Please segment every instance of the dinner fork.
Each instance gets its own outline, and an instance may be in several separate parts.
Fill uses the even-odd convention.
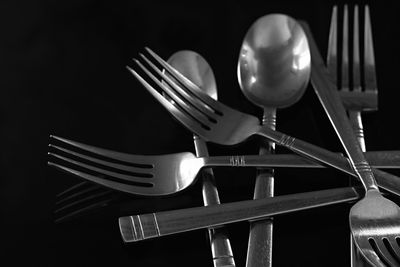
[[[333,80],[340,91],[350,93],[350,94],[355,92],[372,95],[377,99],[378,95],[375,70],[373,46],[371,28],[369,18],[369,8],[365,5],[364,12],[364,62],[366,62],[364,65],[364,91],[362,91],[360,69],[360,56],[359,33],[359,25],[358,6],[354,5],[353,24],[353,48],[352,53],[353,59],[352,64],[352,68],[349,68],[350,63],[349,56],[349,35],[348,8],[346,4],[343,9],[342,47],[341,84],[337,82],[339,78],[337,73],[338,61],[337,54],[338,46],[337,27],[338,29],[337,16],[337,6],[334,6],[332,11],[327,58],[327,66]],[[354,132],[363,152],[367,151],[366,150],[362,120],[360,110],[356,109],[347,109],[350,122]],[[364,265],[363,260],[351,236],[351,265],[359,267]],[[349,77],[352,73],[352,90],[350,90]]]
[[[254,116],[240,112],[225,105],[213,99],[202,92],[197,86],[186,79],[182,78],[182,75],[151,50],[146,48],[151,57],[156,61],[176,79],[172,80],[144,55],[140,54],[144,61],[154,72],[150,71],[139,60],[135,59],[136,63],[151,80],[165,93],[174,100],[175,104],[172,104],[148,82],[134,70],[128,67],[131,72],[153,96],[160,103],[180,122],[189,129],[200,136],[207,141],[225,145],[232,145],[240,143],[244,141],[252,135],[260,135],[305,157],[310,158],[323,164],[331,166],[357,177],[352,168],[344,167],[340,162],[343,160],[341,156],[322,148],[265,127],[260,126],[259,120]],[[396,176],[380,170],[373,169],[378,181],[380,187],[393,193],[398,194],[400,183],[400,179]],[[160,76],[162,80],[168,82],[169,87],[159,81],[155,75]]]
[[[326,67],[307,23],[302,22],[303,27],[307,36],[310,45],[312,66],[311,77],[311,81],[315,91],[331,122],[335,129],[337,134],[345,149],[351,163],[366,191],[365,196],[352,207],[349,214],[349,218],[350,228],[357,246],[360,252],[366,259],[370,263],[377,266],[399,266],[400,262],[400,247],[398,242],[400,237],[400,208],[392,201],[382,196],[380,192],[371,168],[362,151],[346,115],[345,110],[335,86]]]
[[[118,152],[85,144],[52,135],[48,153],[51,157],[48,164],[57,168],[104,186],[123,192],[140,195],[164,195],[176,193],[191,185],[195,180],[200,169],[207,167],[229,166],[234,167],[272,167],[319,168],[324,167],[299,156],[291,154],[226,156],[196,157],[192,152],[185,152],[161,155],[137,155]],[[400,167],[400,151],[385,152],[367,152],[366,157],[379,167],[394,165]],[[350,168],[349,162],[344,158],[340,158],[341,169]],[[66,192],[63,202],[75,196]],[[386,160],[389,153],[393,155],[392,161]],[[96,190],[89,187],[86,193]],[[389,161],[391,165],[386,165]]]

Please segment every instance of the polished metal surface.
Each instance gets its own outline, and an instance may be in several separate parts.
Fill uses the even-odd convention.
[[[310,55],[307,40],[302,32],[301,28],[294,19],[282,14],[271,14],[262,17],[255,21],[246,34],[240,51],[238,67],[237,68],[240,86],[242,91],[249,100],[263,108],[266,106],[279,107],[285,107],[293,104],[299,100],[303,94],[309,82],[310,72]]]
[[[349,40],[348,5],[343,6],[343,14],[342,47],[341,74],[341,82],[338,84],[339,75],[337,75],[338,57],[338,32],[337,5],[333,8],[330,28],[327,61],[327,66],[333,80],[337,85],[339,92],[346,92],[350,93],[359,92],[368,95],[373,95],[377,100],[377,88],[374,87],[371,81],[376,80],[374,60],[373,60],[370,68],[372,71],[363,77],[370,77],[369,79],[365,79],[364,83],[365,90],[362,90],[360,63],[360,51],[361,49],[359,41],[359,25],[358,6],[354,5],[353,22],[353,43],[352,50],[353,61],[349,60]],[[351,109],[347,110],[352,128],[364,153],[366,149],[361,113],[362,109]],[[368,57],[374,58],[373,53],[371,36],[369,23],[368,7],[365,7],[365,13],[364,30],[367,31],[364,35],[366,36],[363,47],[367,47],[363,62],[369,62]],[[351,236],[351,266],[358,267],[367,266],[364,260],[354,242]],[[352,87],[350,86],[348,77],[353,74]]]
[[[262,107],[264,112],[262,121],[262,125],[275,131],[276,121],[276,108],[292,105],[302,96],[308,84],[310,76],[310,55],[307,41],[302,34],[299,34],[298,26],[292,19],[280,14],[270,14],[260,18],[252,24],[245,36],[240,52],[237,70],[240,87],[245,96],[253,103]],[[250,223],[250,230],[247,254],[246,266],[272,266],[273,225],[272,220],[254,222]],[[255,182],[254,199],[274,196],[274,169],[259,169]],[[262,139],[260,143],[260,154],[274,153],[274,143]]]
[[[217,88],[216,81],[213,70],[206,60],[201,55],[196,52],[189,50],[181,50],[171,55],[167,62],[177,70],[184,76],[199,87],[202,91],[217,101]]]
[[[254,116],[243,113],[229,107],[213,99],[204,93],[195,85],[186,79],[161,58],[148,48],[147,49],[150,55],[179,82],[179,84],[171,79],[161,71],[158,67],[142,54],[141,56],[154,72],[154,76],[139,60],[135,59],[135,61],[149,79],[155,83],[159,89],[166,93],[169,97],[173,99],[176,105],[172,104],[133,69],[128,67],[131,72],[144,86],[153,96],[160,103],[179,121],[186,127],[206,140],[216,143],[226,145],[232,145],[240,143],[244,141],[252,135],[261,135],[273,141],[278,144],[287,148],[298,154],[322,163],[336,168],[350,174],[354,175],[353,170],[340,166],[341,157],[334,153],[322,148],[265,127],[260,126],[258,119]],[[400,179],[396,176],[380,170],[373,169],[381,187],[397,195],[400,187]],[[169,87],[160,82],[155,75],[159,76],[164,80],[168,82]],[[205,103],[208,107],[203,107]]]
[[[208,95],[217,100],[217,89],[215,77],[210,65],[208,63],[201,55],[193,51],[183,50],[175,53],[168,59],[168,63],[196,85]],[[226,229],[222,228],[210,228],[208,231],[211,251],[214,267],[222,267],[235,266],[235,262],[229,238]],[[220,204],[220,201],[215,179],[212,169],[207,169],[202,171],[202,190],[204,206]],[[207,145],[200,137],[193,135],[195,148],[197,157],[206,157],[209,155]]]
[[[368,162],[365,158],[356,136],[348,119],[345,110],[335,86],[329,76],[330,75],[324,64],[310,30],[307,24],[303,23],[311,49],[312,65],[311,80],[316,93],[339,137],[344,147],[352,165],[356,172],[366,191],[364,198],[360,200],[351,208],[349,216],[350,226],[355,242],[361,253],[367,261],[376,266],[398,266],[400,257],[400,247],[396,240],[400,233],[400,208],[393,202],[383,197],[380,192],[377,185],[374,174]],[[368,12],[365,18],[369,20]],[[371,46],[366,43],[366,47]]]
[[[352,266],[400,266],[400,207],[385,197],[392,193],[400,197],[400,178],[376,168],[399,168],[400,151],[384,151],[366,152],[361,112],[378,109],[378,96],[370,17],[367,5],[364,10],[364,41],[360,46],[358,7],[354,7],[354,17],[349,19],[347,6],[345,6],[343,20],[338,23],[337,6],[333,8],[326,67],[307,22],[299,22],[283,14],[272,14],[259,18],[251,27],[245,37],[239,56],[237,71],[240,86],[245,96],[256,105],[264,109],[263,119],[237,111],[217,101],[215,78],[210,66],[199,54],[188,50],[175,53],[167,62],[149,49],[136,60],[137,69],[128,68],[154,98],[160,103],[182,124],[193,132],[196,153],[185,152],[160,155],[138,155],[122,153],[88,145],[51,135],[49,149],[49,165],[95,183],[85,189],[85,181],[59,195],[57,212],[85,200],[84,194],[102,188],[103,192],[90,194],[90,198],[118,191],[147,196],[163,196],[180,192],[194,183],[197,176],[202,178],[204,207],[199,207],[119,217],[119,226],[124,242],[132,242],[204,228],[208,229],[214,266],[235,266],[230,242],[223,230],[227,224],[243,221],[250,222],[250,232],[246,265],[250,267],[267,266],[272,267],[272,216],[340,203],[355,203],[350,211],[349,221],[352,237],[351,252]],[[312,85],[346,152],[344,156],[276,131],[276,109],[290,106],[300,99],[311,78]],[[351,175],[351,183],[349,187],[274,197],[274,168],[321,168],[332,167]],[[212,169],[219,166],[258,168],[253,200],[221,204]],[[261,136],[259,155],[209,156],[206,141],[222,145],[234,145],[244,142],[253,135]],[[274,155],[275,144],[286,147],[299,155],[287,154]],[[364,187],[352,187],[353,177],[358,178]],[[338,25],[343,26],[342,35],[337,32]],[[328,233],[323,236],[327,241],[332,236]],[[360,50],[365,53],[360,61]],[[379,188],[386,190],[383,197]],[[338,38],[343,42],[338,48]],[[353,23],[353,31],[348,29]]]
[[[267,217],[335,204],[357,200],[362,193],[356,188],[349,187],[333,189],[301,193],[254,200],[249,200],[217,205],[176,210],[120,217],[119,220],[120,233],[124,242],[134,242],[152,238],[183,232],[233,223],[241,221],[252,221],[262,219]]]
[[[138,155],[122,153],[88,145],[52,135],[52,143],[48,146],[51,148],[49,153],[50,157],[48,164],[79,177],[116,190],[139,195],[164,195],[176,193],[188,187],[194,182],[199,171],[205,167],[223,166],[230,167],[278,167],[301,168],[319,168],[324,167],[308,160],[295,155],[261,155],[198,157],[189,152],[161,155]],[[391,168],[400,166],[400,151],[367,152],[366,157],[378,166]],[[350,168],[349,162],[341,156],[340,164],[342,169]],[[80,149],[80,152],[73,151],[72,148]],[[111,172],[110,168],[116,170]],[[400,195],[400,191],[396,192]]]

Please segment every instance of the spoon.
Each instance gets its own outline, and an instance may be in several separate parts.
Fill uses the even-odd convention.
[[[210,65],[208,63],[201,55],[193,51],[187,50],[182,50],[175,53],[168,59],[168,63],[172,66],[207,94],[214,99],[217,100],[217,89],[215,77]],[[229,239],[225,231],[221,228],[214,229],[209,228],[208,232],[210,241],[212,256],[214,262],[214,266],[235,266],[235,263]],[[218,192],[212,169],[210,168],[202,171],[202,189],[204,205],[215,205],[220,204],[220,201]],[[196,135],[193,134],[196,153],[196,157],[203,157],[208,156],[208,150],[205,141]]]
[[[255,21],[246,34],[240,51],[237,69],[238,79],[240,87],[245,96],[254,104],[264,109],[262,123],[275,131],[276,122],[276,109],[290,106],[297,102],[303,94],[309,82],[311,69],[310,54],[307,39],[299,30],[299,26],[292,18],[279,14],[271,14],[262,17]],[[258,221],[251,224],[247,254],[246,266],[272,266],[272,221]],[[274,193],[274,184],[273,169],[259,169],[256,181],[254,199],[273,197]],[[260,145],[260,154],[274,153],[274,143],[266,141]]]

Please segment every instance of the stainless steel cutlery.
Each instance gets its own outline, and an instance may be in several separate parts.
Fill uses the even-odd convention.
[[[400,169],[400,151],[366,151],[361,112],[378,110],[375,62],[369,8],[364,6],[363,41],[360,45],[358,5],[354,7],[352,38],[349,38],[348,6],[344,7],[343,23],[338,24],[338,8],[333,7],[326,66],[307,22],[300,21],[283,14],[269,14],[260,18],[249,28],[240,50],[237,68],[238,80],[241,90],[248,100],[265,110],[262,119],[227,106],[216,99],[216,83],[211,68],[200,55],[192,51],[180,51],[172,56],[168,62],[148,47],[126,68],[160,104],[180,123],[194,134],[195,153],[185,152],[160,155],[137,155],[114,151],[51,135],[49,147],[49,165],[86,180],[58,195],[56,213],[71,209],[62,219],[95,207],[112,203],[116,191],[142,196],[166,196],[180,192],[194,184],[201,173],[204,206],[123,216],[118,219],[123,242],[134,242],[199,229],[208,228],[214,267],[235,266],[230,240],[221,229],[224,225],[248,220],[250,228],[246,267],[272,266],[272,216],[343,203],[349,204],[349,225],[352,243],[351,266],[360,267],[366,263],[376,266],[400,266],[400,209],[389,194],[400,196],[400,178],[381,169]],[[311,84],[345,151],[345,156],[275,130],[276,109],[292,105],[300,99],[309,84]],[[362,186],[351,185],[347,187],[278,196],[274,196],[274,174],[272,168],[323,168],[332,167],[358,179]],[[253,200],[221,203],[212,170],[217,167],[259,167]],[[206,142],[227,146],[244,143],[254,136],[261,137],[260,155],[209,156]],[[275,144],[291,151],[296,154],[274,154]],[[338,25],[342,25],[343,31],[338,40]],[[325,239],[335,238],[327,233]],[[349,57],[349,45],[352,41],[352,48]],[[361,50],[365,53],[360,57]]]
[[[198,157],[189,152],[161,155],[138,155],[122,153],[88,145],[56,136],[52,136],[49,164],[60,169],[85,179],[110,188],[131,194],[152,196],[172,194],[180,191],[191,185],[195,180],[199,171],[205,167],[229,166],[234,167],[298,167],[302,168],[309,167],[323,167],[298,156],[289,154],[278,155],[261,155]],[[398,157],[399,152],[366,152],[367,157],[381,166],[386,163],[387,153],[394,154]],[[342,168],[350,168],[349,163],[344,157],[341,162]],[[398,165],[400,158],[391,164]],[[383,155],[383,160],[379,158]]]
[[[361,93],[378,98],[378,93],[376,79],[375,63],[370,19],[368,6],[364,6],[364,22],[362,26],[364,33],[363,45],[360,44],[359,14],[357,5],[354,6],[353,19],[353,31],[352,46],[350,46],[349,24],[348,5],[343,6],[342,38],[338,38],[338,30],[339,26],[338,19],[338,7],[334,6],[332,14],[329,36],[329,40],[327,58],[327,66],[333,80],[337,85],[339,92],[356,93]],[[366,150],[366,146],[364,138],[364,133],[361,115],[361,109],[347,109],[348,116],[354,132],[361,148],[364,153]],[[360,254],[351,237],[351,256],[352,266],[364,266],[364,260]],[[360,51],[364,46],[363,63],[363,68],[360,67]],[[338,53],[340,42],[342,51],[341,56],[341,65],[338,64],[340,57]],[[363,75],[363,84],[361,81],[361,68],[365,74]],[[352,56],[352,61],[350,61],[349,49]],[[352,77],[352,86],[350,86],[350,77]],[[338,72],[338,65],[340,67]]]
[[[357,177],[352,168],[346,168],[339,162],[343,162],[343,157],[322,148],[265,127],[260,126],[259,121],[256,117],[231,108],[219,102],[214,100],[202,92],[197,86],[186,79],[178,72],[152,51],[147,48],[147,50],[154,59],[176,79],[172,80],[153,63],[142,54],[141,55],[144,61],[148,64],[150,69],[154,70],[154,74],[138,60],[134,60],[137,64],[152,81],[176,103],[173,105],[141,76],[137,72],[130,68],[129,69],[132,73],[154,97],[161,104],[179,121],[186,127],[206,140],[216,143],[226,145],[233,145],[246,141],[251,135],[260,135],[273,141],[277,144],[285,147],[305,157],[336,168]],[[378,181],[380,187],[396,194],[400,187],[400,181],[396,176],[380,170],[372,169]],[[157,75],[162,79],[168,82],[169,86],[162,83],[154,76]],[[298,26],[296,30],[302,30]]]
[[[204,207],[199,207],[170,211],[158,212],[146,214],[127,216],[119,218],[119,224],[122,237],[125,242],[133,242],[192,230],[228,224],[245,220],[252,221],[259,220],[271,216],[318,207],[357,200],[363,193],[356,188],[349,187],[347,188],[342,188],[326,190],[267,198],[235,202],[230,203]]]

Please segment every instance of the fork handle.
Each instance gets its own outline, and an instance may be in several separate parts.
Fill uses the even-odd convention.
[[[272,140],[279,145],[287,148],[300,155],[318,162],[324,165],[330,166],[357,177],[357,174],[353,170],[350,164],[344,165],[343,162],[344,157],[335,153],[309,143],[270,129],[266,127],[261,127],[257,133],[258,134]],[[372,168],[371,169],[379,183],[380,187],[388,191],[400,196],[400,178],[396,176],[380,170]]]
[[[205,167],[248,167],[271,168],[324,168],[325,166],[314,161],[295,154],[269,154],[265,155],[248,155],[226,156],[219,156],[203,157]],[[393,151],[373,151],[365,152],[365,156],[370,163],[374,168],[395,169],[400,168],[400,151],[395,150]],[[341,156],[337,163],[341,165],[340,169],[346,170],[346,172],[354,173],[348,160],[348,159],[338,152],[336,156]]]
[[[133,242],[183,232],[205,228],[216,227],[231,223],[242,221],[250,221],[262,219],[266,217],[319,207],[356,200],[361,196],[359,189],[351,187],[325,190],[281,196],[276,197],[242,201],[223,204],[168,211],[123,217],[119,217],[119,225],[121,234],[124,242]]]

